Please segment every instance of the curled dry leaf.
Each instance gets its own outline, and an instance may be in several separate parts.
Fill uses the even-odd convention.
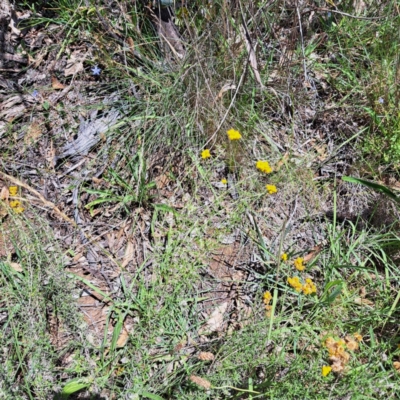
[[[64,89],[65,87],[65,85],[64,85],[60,82],[59,81],[55,76],[51,76],[51,81],[53,90],[54,89]]]
[[[213,361],[215,358],[214,354],[210,352],[200,352],[198,356],[199,359],[203,361]]]
[[[224,93],[230,90],[234,90],[236,89],[236,85],[228,83],[224,85],[219,92],[216,98],[216,100],[219,100],[223,98]]]

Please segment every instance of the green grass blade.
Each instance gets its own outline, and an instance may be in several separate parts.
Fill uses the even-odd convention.
[[[400,199],[391,191],[385,186],[369,181],[358,178],[346,176],[343,176],[342,179],[344,181],[357,184],[360,184],[370,188],[374,190],[385,194],[392,199],[399,203]]]

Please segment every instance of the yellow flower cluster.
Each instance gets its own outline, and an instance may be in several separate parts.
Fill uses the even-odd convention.
[[[273,194],[277,192],[277,189],[275,185],[267,184],[266,186],[266,190],[267,190],[269,194]]]
[[[350,354],[346,350],[346,348],[351,351],[355,351],[360,347],[358,342],[362,341],[362,337],[358,332],[353,335],[346,336],[344,340],[342,339],[335,340],[334,338],[330,337],[326,338],[325,345],[329,354],[329,359],[331,363],[331,366],[324,366],[322,369],[322,375],[327,376],[331,371],[339,373],[343,371],[346,365],[350,359]]]
[[[298,292],[302,292],[306,295],[310,295],[316,293],[317,291],[316,285],[313,283],[312,279],[308,278],[306,279],[306,283],[302,284],[299,277],[295,276],[296,277],[288,277],[287,280],[288,284],[292,287]]]
[[[230,141],[233,141],[240,140],[242,136],[241,136],[240,132],[232,128],[226,132]]]
[[[267,161],[260,160],[256,162],[256,168],[262,172],[266,174],[269,174],[273,172],[273,170],[268,161]],[[276,186],[271,184],[267,184],[266,187],[267,192],[270,194],[278,193],[277,192],[277,188]]]
[[[304,260],[304,259],[300,257],[298,258],[294,261],[295,268],[299,271],[303,271],[305,269],[305,265],[303,264]]]
[[[15,213],[21,213],[25,210],[22,206],[20,201],[18,200],[11,200],[9,203],[10,207],[14,210]],[[16,186],[10,186],[8,190],[9,190],[9,195],[13,197],[17,195],[18,191],[18,187]]]
[[[268,162],[269,161],[264,161],[258,160],[256,164],[256,168],[263,172],[267,174],[269,174],[273,171]]]
[[[265,305],[266,312],[266,316],[268,317],[272,316],[271,315],[272,306],[269,304],[272,299],[272,296],[270,292],[268,291],[266,291],[263,296],[263,301]]]
[[[310,295],[317,292],[316,286],[312,281],[312,279],[308,278],[306,279],[306,283],[303,285],[302,290],[305,295]]]
[[[204,159],[210,158],[211,157],[210,150],[208,149],[204,149],[201,154],[201,157]]]
[[[302,284],[299,277],[296,276],[292,278],[288,277],[287,280],[287,281],[291,287],[293,287],[297,292],[301,292],[303,284],[302,286]]]
[[[287,261],[288,257],[287,253],[283,253],[281,256],[281,260],[285,262]]]
[[[227,179],[223,178],[221,181],[222,184],[227,185],[228,182]]]

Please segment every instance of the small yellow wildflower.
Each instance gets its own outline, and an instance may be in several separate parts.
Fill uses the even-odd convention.
[[[18,191],[18,187],[16,186],[10,186],[9,189],[9,194],[12,196],[16,196]]]
[[[266,291],[263,296],[263,301],[266,305],[269,304],[272,298],[272,296],[270,292],[268,291]]]
[[[317,289],[316,290],[316,286],[309,277],[308,279],[307,277],[305,285],[303,285],[302,290],[305,295],[309,295],[315,293],[316,293]]]
[[[211,157],[210,150],[208,149],[206,149],[202,151],[201,156],[204,159],[210,158]]]
[[[325,377],[332,371],[332,368],[329,366],[323,366],[322,369],[322,376]]]
[[[265,306],[266,312],[266,316],[269,317],[271,316],[272,307],[271,305],[267,305]]]
[[[283,253],[281,256],[281,260],[285,262],[286,260],[287,262],[288,257],[287,253]]]
[[[277,189],[275,185],[273,185],[267,184],[266,186],[266,190],[267,190],[269,194],[273,194],[277,192]]]
[[[287,281],[291,287],[292,287],[298,292],[300,292],[302,289],[302,283],[301,285],[299,277],[295,277],[291,278],[289,277],[288,276]]]
[[[225,185],[227,184],[227,178],[226,180],[225,178],[221,180],[221,183]]]
[[[240,140],[242,136],[241,136],[240,132],[234,129],[231,129],[227,131],[227,133],[229,140],[233,141],[238,140]]]
[[[21,201],[15,200],[12,201],[11,200],[9,204],[11,208],[15,208],[19,207],[21,203],[19,202]]]
[[[304,264],[303,266],[303,260],[304,262],[303,258],[300,257],[298,258],[294,261],[295,268],[299,271],[303,271],[305,268]]]
[[[354,335],[353,335],[356,340],[360,342],[361,340],[362,342],[363,338],[361,334],[359,333],[354,333]]]
[[[20,214],[18,213],[22,213],[25,209],[21,206],[17,206],[19,207],[13,208],[14,212]]]
[[[266,161],[259,160],[256,164],[256,168],[263,172],[267,174],[269,174],[273,171],[268,162]]]

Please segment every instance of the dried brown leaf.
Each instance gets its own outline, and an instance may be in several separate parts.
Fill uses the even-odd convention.
[[[68,62],[67,67],[64,71],[64,76],[66,77],[72,75],[74,75],[84,70],[84,68],[83,64],[84,58],[82,55],[73,53],[71,56],[70,60]]]
[[[128,340],[129,336],[129,332],[126,328],[125,325],[122,330],[116,343],[116,346],[117,348],[121,348],[125,346]]]
[[[224,313],[225,313],[228,307],[228,302],[224,302],[215,309],[211,314],[209,318],[203,327],[199,330],[199,334],[211,333],[212,332],[221,331],[223,326],[224,317]]]
[[[121,266],[123,268],[125,268],[132,259],[133,261],[134,255],[134,245],[132,241],[128,241],[125,251],[124,257],[122,261]]]
[[[134,53],[135,47],[133,39],[131,37],[127,37],[127,41],[129,45],[129,47],[132,53]]]
[[[311,250],[308,254],[303,257],[303,261],[304,263],[308,263],[309,262],[319,254],[323,248],[324,244],[325,243],[321,243],[312,248]]]
[[[160,190],[161,190],[167,186],[170,182],[170,178],[166,174],[162,174],[162,175],[156,177],[154,180],[156,184],[157,189]]]
[[[51,76],[51,81],[53,90],[54,89],[64,89],[65,87],[65,85],[64,85],[60,82],[59,81],[55,76]]]
[[[354,299],[354,303],[358,305],[365,305],[373,307],[374,305],[375,304],[371,301],[365,298],[358,297]]]
[[[23,272],[23,269],[19,263],[14,262],[10,262],[9,264],[11,268],[17,272]]]

